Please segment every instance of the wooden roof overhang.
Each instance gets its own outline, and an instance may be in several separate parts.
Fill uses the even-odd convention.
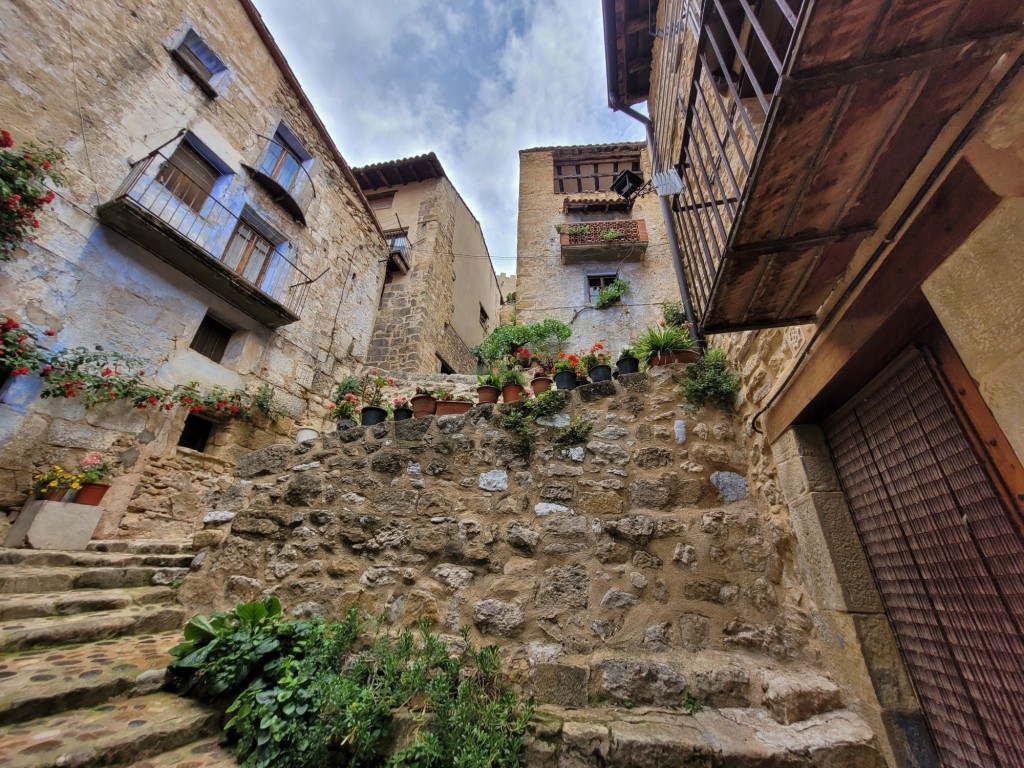
[[[357,181],[364,192],[445,177],[445,172],[435,154],[431,152],[423,155],[373,164],[353,169]]]
[[[630,106],[647,100],[649,89],[653,52],[655,18],[657,13],[658,0],[604,0],[605,35],[608,87],[614,89],[623,104]]]
[[[1020,0],[923,0],[914,3],[889,0],[826,0],[808,3],[770,111],[702,322],[704,332],[719,332],[812,322],[865,239],[873,236],[881,218],[913,174],[919,176],[922,164],[944,154],[935,144],[945,124],[968,103],[977,104],[995,87],[995,78],[986,78],[1003,54],[1021,54],[1024,31],[1024,3]]]

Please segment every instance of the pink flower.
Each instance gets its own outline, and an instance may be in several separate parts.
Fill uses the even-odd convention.
[[[98,467],[103,464],[103,457],[102,452],[94,451],[86,454],[81,461],[81,466],[86,469],[90,469]]]
[[[392,377],[387,377],[386,381],[388,385],[394,385],[396,380]]]

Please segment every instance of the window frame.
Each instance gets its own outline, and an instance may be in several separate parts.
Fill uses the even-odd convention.
[[[391,192],[367,195],[367,200],[370,206],[371,210],[386,210],[393,207],[395,192]],[[378,204],[386,202],[386,205]]]
[[[210,99],[219,96],[225,84],[229,69],[223,58],[219,56],[193,26],[189,26],[174,45],[168,49],[172,57]],[[211,68],[203,58],[210,58],[215,66]]]
[[[224,175],[219,167],[190,139],[190,135],[185,135],[157,172],[157,180],[168,193],[198,215],[201,215],[209,201],[215,199],[214,193],[219,181]],[[193,178],[184,166],[195,161],[210,168],[209,188],[202,186],[202,179]],[[174,160],[179,154],[192,156],[185,162]],[[197,191],[202,194],[201,199],[190,194],[187,198],[182,192],[191,193]]]
[[[201,453],[205,453],[210,444],[218,424],[211,419],[192,413],[188,413],[185,418],[179,437],[176,443],[176,447],[183,448]],[[198,443],[201,446],[197,448],[190,445],[186,445],[181,442],[185,437],[191,426],[200,422],[202,422],[208,425],[202,438]]]
[[[221,364],[232,337],[236,329],[224,323],[214,316],[207,312],[201,321],[190,343],[189,348],[217,364]],[[201,334],[205,333],[207,337],[216,334],[220,334],[221,331],[227,332],[215,339],[216,343],[213,347],[217,354],[211,354],[206,350],[211,346],[206,338],[200,339]],[[202,348],[196,344],[201,344]]]
[[[597,292],[607,287],[619,277],[618,273],[594,272],[590,272],[585,275],[585,298],[587,306],[593,306],[596,302],[597,294],[591,295],[591,281],[596,280],[602,281],[597,288]]]

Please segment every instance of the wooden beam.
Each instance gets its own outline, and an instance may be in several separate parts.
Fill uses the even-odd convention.
[[[864,349],[869,354],[889,316],[918,292],[922,283],[969,235],[994,209],[1001,198],[992,191],[967,161],[962,158],[953,169],[840,316],[819,338],[814,348],[764,418],[765,430],[771,443],[794,423],[822,417],[822,411],[839,406],[837,400],[854,395],[837,385],[848,379],[863,377],[863,370],[851,372],[853,359]]]

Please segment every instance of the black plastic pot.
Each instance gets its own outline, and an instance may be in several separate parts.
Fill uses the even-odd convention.
[[[393,412],[393,417],[395,421],[410,419],[413,417],[413,412],[411,408],[395,408]]]
[[[364,426],[370,426],[384,422],[387,418],[387,411],[383,408],[372,406],[367,406],[362,409],[361,416],[361,424]]]
[[[572,390],[576,388],[577,384],[577,376],[575,371],[564,371],[558,372],[554,375],[556,385],[559,390]]]
[[[611,380],[611,369],[610,365],[599,365],[590,368],[588,372],[589,377],[592,383],[594,383]]]
[[[639,360],[634,357],[623,357],[618,360],[616,364],[617,370],[620,375],[639,372]]]

